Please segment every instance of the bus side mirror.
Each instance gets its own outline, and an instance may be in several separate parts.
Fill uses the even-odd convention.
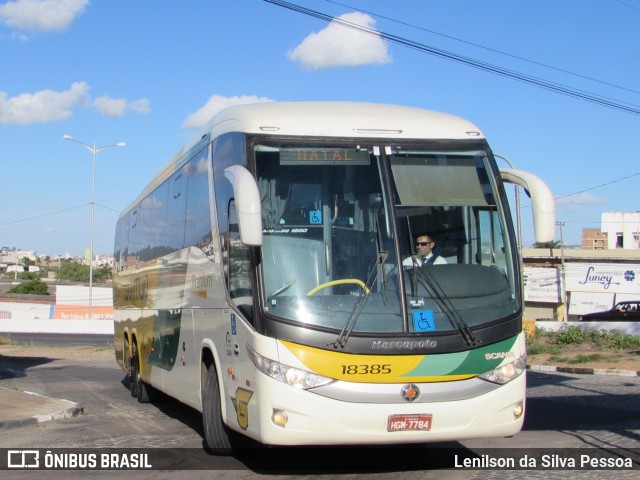
[[[261,209],[260,196],[257,184],[254,178],[251,174],[245,167],[238,165],[233,165],[224,170],[225,176],[231,183],[233,187],[235,201],[238,219],[240,238],[243,244],[253,246],[262,246],[262,232]]]
[[[521,186],[527,191],[531,199],[535,238],[537,243],[548,243],[554,241],[555,227],[555,202],[551,191],[547,185],[539,177],[524,171],[513,169],[500,169],[501,176],[503,181]]]

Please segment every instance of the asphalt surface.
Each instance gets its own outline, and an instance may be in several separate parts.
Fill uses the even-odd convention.
[[[161,479],[182,478],[183,470],[190,470],[190,478],[264,478],[266,473],[274,480],[290,480],[293,472],[303,478],[332,473],[332,478],[356,478],[359,472],[368,472],[366,478],[381,480],[410,474],[414,478],[465,479],[576,478],[602,478],[601,473],[554,467],[554,471],[522,470],[452,468],[451,454],[459,454],[464,458],[479,458],[486,453],[500,456],[515,443],[510,439],[477,440],[453,445],[420,445],[418,451],[402,446],[386,451],[378,449],[341,449],[330,452],[332,471],[328,472],[323,455],[313,455],[310,461],[308,451],[274,450],[240,453],[238,457],[213,458],[202,447],[201,420],[195,411],[186,411],[179,404],[173,410],[171,400],[147,407],[131,399],[124,380],[124,374],[114,362],[112,350],[102,347],[77,347],[67,350],[66,343],[60,347],[35,345],[16,350],[7,349],[7,357],[2,361],[4,350],[0,348],[0,436],[4,440],[0,454],[0,477],[4,479],[86,479],[86,472],[2,470],[6,447],[14,450],[37,444],[45,448],[82,449],[82,454],[110,452],[148,452],[154,468],[146,472],[135,472],[138,478]],[[599,371],[588,369],[532,365],[527,390],[529,416],[516,442],[523,447],[506,456],[516,456],[542,447],[563,459],[577,449],[593,447],[598,451],[635,459],[634,468],[612,472],[614,478],[636,478],[640,457],[629,454],[640,445],[638,394],[640,373],[623,371]],[[123,435],[116,421],[124,413],[132,429]],[[116,472],[96,472],[91,476],[104,474],[103,478],[115,478]],[[108,410],[107,415],[93,415],[104,407]],[[550,420],[548,413],[552,410],[558,413]],[[626,377],[616,379],[604,374]],[[165,472],[176,470],[173,476]]]
[[[65,399],[52,398],[31,392],[0,387],[0,428],[13,427],[44,422],[59,419],[72,417],[81,414],[83,410],[82,405]],[[532,365],[527,368],[532,371],[554,371],[570,373],[633,376],[640,376],[640,371],[601,370],[587,369],[565,368],[550,366]]]

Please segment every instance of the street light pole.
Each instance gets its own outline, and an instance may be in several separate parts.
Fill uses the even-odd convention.
[[[89,267],[90,265],[89,278],[89,319],[92,320],[92,299],[93,277],[93,261],[94,239],[94,227],[95,205],[95,189],[96,157],[98,153],[107,148],[112,147],[123,147],[126,145],[123,141],[116,144],[99,147],[97,147],[95,141],[92,146],[75,139],[69,135],[64,135],[63,138],[67,140],[73,141],[82,145],[92,153],[92,184],[91,207],[90,238]]]

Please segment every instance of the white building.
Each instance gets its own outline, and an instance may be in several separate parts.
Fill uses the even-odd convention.
[[[608,249],[640,250],[640,212],[610,212],[601,214],[601,231],[607,235],[608,241]]]
[[[525,249],[523,251],[523,261],[525,316],[534,319],[577,320],[580,315],[609,309],[617,302],[631,300],[640,300],[640,249],[633,250],[620,248],[612,250],[602,249]]]

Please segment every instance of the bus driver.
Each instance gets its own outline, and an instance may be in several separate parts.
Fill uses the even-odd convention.
[[[418,236],[416,240],[416,247],[417,253],[410,256],[403,261],[403,265],[404,269],[410,268],[414,266],[420,266],[436,264],[446,264],[447,262],[444,258],[438,255],[434,251],[436,244],[433,235],[426,233]]]

